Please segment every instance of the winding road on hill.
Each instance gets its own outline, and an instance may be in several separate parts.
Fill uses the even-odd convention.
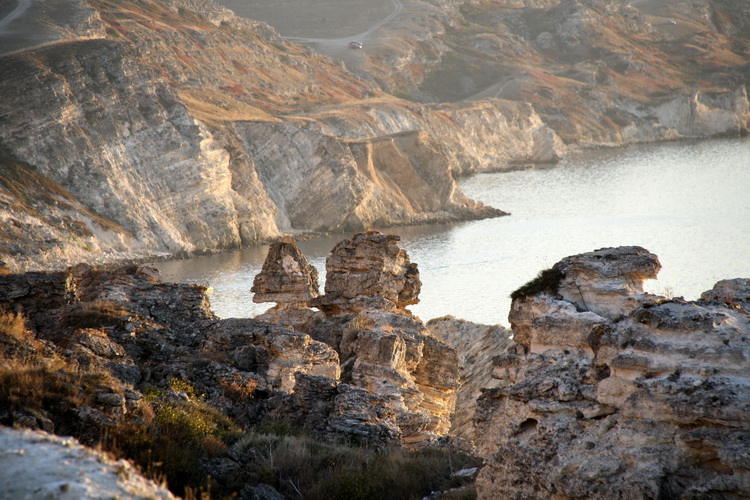
[[[7,15],[2,19],[0,19],[0,33],[10,24],[15,20],[23,15],[28,9],[32,5],[32,0],[19,0],[18,5]]]
[[[403,8],[403,4],[401,0],[391,0],[394,8],[386,17],[374,24],[367,30],[358,34],[342,38],[317,38],[295,37],[286,37],[286,39],[297,43],[310,44],[315,44],[320,51],[330,55],[337,53],[343,48],[346,49],[349,41],[355,40],[359,41],[366,40],[378,29],[398,16]]]

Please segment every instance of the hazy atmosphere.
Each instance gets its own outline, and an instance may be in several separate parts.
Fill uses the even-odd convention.
[[[0,0],[0,443],[0,481],[10,498],[142,498],[261,499],[742,498],[750,496],[750,194],[750,5],[744,0]]]

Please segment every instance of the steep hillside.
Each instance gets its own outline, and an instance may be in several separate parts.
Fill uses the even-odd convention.
[[[689,2],[586,0],[547,0],[516,2],[481,0],[469,2],[409,4],[398,18],[384,27],[378,45],[362,57],[367,60],[354,67],[373,77],[391,92],[424,102],[478,99],[492,96],[532,103],[545,121],[568,143],[607,144],[746,133],[748,109],[745,87],[749,82],[750,36],[747,28],[750,6],[741,0],[704,0]],[[690,112],[696,108],[714,108],[714,116],[690,120]]]
[[[15,191],[4,191],[2,216],[5,227],[15,227],[13,246],[0,256],[13,269],[65,266],[80,261],[103,261],[225,249],[274,239],[287,232],[355,230],[377,225],[393,225],[496,216],[504,213],[467,199],[457,188],[451,174],[485,168],[498,168],[519,161],[555,161],[563,152],[562,144],[530,108],[495,101],[479,108],[415,106],[384,94],[373,85],[362,82],[339,65],[300,46],[285,42],[268,25],[240,18],[211,2],[157,1],[54,0],[27,15],[61,23],[45,43],[0,56],[0,117],[0,144],[10,161],[24,165],[47,183],[66,191],[78,205],[64,214],[53,204],[43,204],[45,212],[66,216],[87,230],[83,244],[52,228],[46,215],[10,210],[20,202]],[[116,234],[88,222],[90,212],[119,228]]]

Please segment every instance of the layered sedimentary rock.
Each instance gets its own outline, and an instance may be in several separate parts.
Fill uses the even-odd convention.
[[[397,423],[396,415],[386,396],[375,394],[364,389],[327,377],[315,376],[298,373],[292,396],[275,398],[269,402],[270,409],[265,418],[266,422],[283,421],[312,432],[326,440],[361,444],[382,449],[388,446],[398,446],[401,442],[402,432]]]
[[[447,434],[450,428],[450,416],[454,410],[458,380],[458,368],[455,350],[432,336],[424,324],[404,308],[417,302],[421,285],[417,266],[398,245],[399,236],[369,230],[337,243],[326,262],[325,294],[309,301],[307,305],[319,308],[323,313],[316,317],[306,316],[307,322],[298,321],[301,307],[296,294],[287,295],[279,294],[285,283],[272,277],[285,275],[283,259],[275,258],[279,251],[277,247],[271,248],[266,265],[256,281],[271,286],[263,289],[263,297],[284,297],[289,302],[281,303],[274,312],[259,316],[309,332],[312,337],[331,346],[339,353],[343,382],[366,392],[380,401],[393,413],[401,441],[406,444],[425,444],[435,437]],[[331,385],[327,390],[315,382],[316,390],[331,395],[347,386]],[[309,424],[321,428],[331,424]],[[294,266],[299,266],[302,259],[296,258]],[[305,288],[304,295],[316,295]]]
[[[481,105],[433,106],[414,105],[391,97],[372,97],[379,91],[327,60],[285,42],[265,24],[241,19],[213,4],[176,0],[168,2],[86,2],[85,15],[65,25],[65,35],[52,44],[0,56],[0,70],[5,76],[0,83],[0,197],[1,209],[0,255],[14,271],[66,266],[79,262],[99,263],[164,254],[211,251],[277,239],[285,232],[359,230],[372,226],[407,224],[497,216],[504,213],[465,198],[453,180],[453,174],[506,166],[517,161],[554,161],[564,153],[562,143],[529,106],[498,101]],[[51,11],[45,14],[51,22],[68,19]],[[336,107],[311,110],[327,103]],[[292,113],[303,108],[306,116]]]
[[[427,102],[489,99],[496,97],[531,103],[541,117],[566,143],[620,145],[627,143],[723,135],[736,136],[747,132],[750,113],[746,91],[749,82],[745,67],[748,62],[748,4],[734,0],[678,2],[619,2],[615,0],[528,0],[514,3],[431,4],[418,2],[404,7],[403,14],[383,27],[377,51],[366,51],[356,69],[416,100]]]
[[[494,375],[502,385],[486,391],[479,401],[476,417],[480,451],[488,458],[477,483],[480,498],[681,498],[744,497],[750,494],[750,464],[747,459],[747,444],[750,440],[750,356],[750,312],[747,308],[748,280],[722,281],[699,301],[670,300],[641,293],[643,279],[654,277],[659,268],[658,258],[638,246],[596,251],[564,259],[552,268],[558,272],[545,274],[516,292],[509,318],[517,342],[494,360]]]
[[[483,325],[447,316],[429,320],[426,325],[430,333],[457,351],[459,368],[459,387],[457,391],[456,411],[451,418],[451,434],[472,441],[476,440],[477,436],[473,421],[477,400],[484,389],[497,387],[500,382],[492,377],[493,369],[492,361],[494,357],[504,353],[511,342],[512,331],[500,325]]]
[[[108,269],[96,269],[81,265],[63,272],[0,275],[0,300],[6,312],[22,314],[31,333],[21,337],[0,333],[0,349],[7,359],[22,360],[32,354],[53,361],[57,359],[110,373],[112,388],[102,388],[105,394],[112,392],[121,396],[116,403],[123,408],[144,398],[137,390],[147,384],[163,388],[173,379],[185,380],[206,396],[206,402],[234,415],[245,415],[257,395],[292,391],[296,372],[338,379],[340,373],[339,358],[333,349],[304,333],[250,319],[217,320],[211,311],[205,289],[201,286],[161,283],[155,269],[136,266]],[[98,438],[99,428],[112,419],[120,419],[124,413],[111,408],[105,400],[100,406],[76,409],[76,425],[89,425],[93,439]],[[58,425],[70,426],[69,415],[59,416],[57,424],[53,415],[0,412],[0,423],[10,425],[29,420],[29,425],[53,431]]]

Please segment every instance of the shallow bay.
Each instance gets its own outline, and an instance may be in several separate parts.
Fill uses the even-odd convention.
[[[509,217],[453,224],[390,229],[402,237],[401,243],[419,267],[423,284],[420,303],[410,309],[424,320],[448,314],[476,322],[506,324],[511,292],[565,256],[610,246],[639,245],[658,255],[663,266],[658,279],[646,282],[648,292],[694,299],[720,279],[750,276],[750,139],[654,144],[575,153],[554,167],[478,175],[460,182],[465,194],[513,214]],[[156,263],[165,280],[208,284],[215,290],[211,296],[213,310],[221,317],[253,317],[273,304],[252,304],[251,285],[265,258],[267,245],[210,256]],[[350,235],[339,235],[300,242],[299,246],[324,278],[326,256],[336,242]]]

